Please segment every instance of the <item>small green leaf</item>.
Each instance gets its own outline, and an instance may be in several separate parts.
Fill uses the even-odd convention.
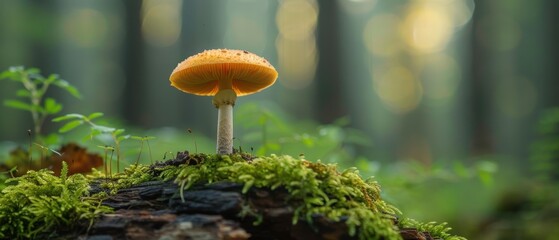
[[[130,136],[131,139],[142,141],[144,140],[143,137],[135,136]]]
[[[45,84],[50,84],[56,81],[57,79],[58,81],[59,76],[56,74],[51,74],[45,79],[44,83],[45,81]]]
[[[39,74],[40,72],[41,71],[37,68],[28,68],[26,71],[23,66],[20,66],[15,69],[18,69],[20,71],[24,71],[31,75],[34,74]]]
[[[119,142],[127,139],[130,138],[130,135],[122,135],[124,136],[120,136],[117,138],[117,142],[118,140]]]
[[[57,81],[53,82],[53,84],[65,90],[75,97],[79,99],[81,96],[80,92],[74,87],[70,85],[67,81],[61,79],[57,79]]]
[[[115,128],[108,127],[104,126],[96,125],[91,127],[93,128],[91,129],[93,129],[99,132],[100,133],[111,133],[115,131]]]
[[[250,188],[254,185],[254,180],[249,180],[251,181],[246,182],[244,186],[243,187],[242,192],[243,194],[247,193]]]
[[[30,97],[31,95],[29,91],[25,89],[20,89],[16,91],[16,96],[23,97]]]
[[[77,98],[80,99],[81,99],[81,95],[80,93],[75,87],[71,86],[67,86],[66,88],[63,88],[67,91],[72,95]]]
[[[121,134],[126,130],[124,129],[115,129],[113,134],[116,136],[120,135]]]
[[[38,74],[35,74],[29,73],[28,76],[29,79],[37,86],[44,84],[45,79],[42,75]]]
[[[0,73],[0,80],[10,78],[10,77],[12,73],[8,70],[5,71],[1,72]]]
[[[115,148],[114,147],[105,145],[106,146],[98,145],[96,146],[105,150],[115,150]]]
[[[271,150],[277,151],[277,150],[281,149],[281,145],[276,143],[268,143],[264,145],[266,146],[265,147]]]
[[[58,103],[52,98],[48,98],[45,100],[44,109],[48,114],[55,114],[62,110],[62,105]]]
[[[101,134],[103,132],[101,132],[93,127],[91,127],[90,132],[90,134],[89,134],[82,139],[85,140],[91,140],[95,137]]]
[[[96,112],[92,113],[87,117],[90,121],[96,118],[102,117],[104,114],[100,112]]]
[[[35,109],[29,104],[21,101],[15,100],[5,100],[4,103],[5,106],[10,107],[16,109],[24,110],[28,111],[32,111]]]
[[[81,120],[75,120],[71,121],[62,126],[59,130],[60,133],[64,133],[69,131],[83,124],[83,121]]]
[[[61,135],[53,133],[46,136],[42,137],[42,141],[47,145],[57,145],[55,144],[59,143],[60,138],[58,137]]]
[[[71,114],[67,114],[63,116],[55,118],[51,121],[56,122],[58,122],[70,119],[76,119],[74,118],[81,119],[85,119],[85,116],[78,114],[73,113]]]

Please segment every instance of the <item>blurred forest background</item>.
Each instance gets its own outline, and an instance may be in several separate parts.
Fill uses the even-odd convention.
[[[164,151],[195,150],[187,128],[197,137],[196,151],[212,152],[217,115],[210,98],[184,94],[169,85],[169,75],[180,60],[207,49],[226,48],[247,50],[267,58],[278,70],[279,78],[275,85],[260,93],[239,98],[235,110],[235,133],[239,146],[264,154],[304,154],[309,159],[340,163],[342,167],[357,166],[364,176],[375,175],[383,188],[387,199],[413,218],[424,220],[449,221],[457,233],[473,239],[547,239],[545,233],[558,226],[559,205],[554,196],[534,190],[543,185],[555,186],[557,178],[536,183],[533,179],[536,174],[557,176],[557,151],[546,155],[556,163],[547,163],[542,171],[534,172],[534,143],[539,142],[538,125],[546,111],[559,104],[559,27],[559,2],[554,0],[412,0],[408,1],[356,0],[145,0],[141,1],[93,0],[70,1],[0,0],[0,71],[19,65],[39,68],[44,75],[56,73],[82,91],[82,101],[56,89],[49,93],[65,105],[61,114],[103,112],[112,122],[131,130],[154,136],[154,159],[161,160]],[[29,113],[0,106],[0,141],[5,146],[24,144],[32,124]],[[0,100],[14,97],[18,85],[8,81],[0,81]],[[46,121],[45,133],[55,133],[60,125]]]

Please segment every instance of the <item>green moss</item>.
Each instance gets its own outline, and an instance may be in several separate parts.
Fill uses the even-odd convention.
[[[88,221],[92,222],[99,214],[110,212],[110,208],[100,205],[101,201],[100,196],[88,196],[89,182],[82,174],[67,176],[67,166],[64,162],[61,177],[54,176],[52,171],[45,169],[37,171],[29,171],[26,175],[6,180],[7,187],[1,191],[0,200],[0,238],[18,239],[27,238],[34,238],[38,235],[52,234],[54,229],[72,229],[78,222]]]
[[[437,238],[441,238],[447,240],[466,240],[466,238],[458,236],[454,236],[448,233],[452,228],[448,227],[446,222],[442,223],[433,222],[423,223],[413,219],[409,218],[404,218],[400,221],[399,226],[405,228],[414,228],[420,231],[425,232],[429,232],[432,237]]]
[[[355,169],[349,169],[342,172],[337,171],[336,166],[331,164],[316,163],[301,159],[297,159],[290,156],[277,156],[261,157],[248,161],[239,155],[224,156],[212,155],[196,156],[197,163],[164,170],[161,175],[166,179],[174,179],[181,187],[181,191],[189,188],[195,184],[225,181],[240,183],[244,184],[243,193],[245,193],[252,187],[268,188],[272,189],[283,188],[289,192],[290,196],[287,202],[294,207],[295,211],[293,219],[294,224],[301,219],[312,223],[312,215],[320,214],[338,222],[343,216],[352,236],[356,235],[361,239],[401,239],[394,220],[395,216],[401,214],[399,210],[383,201],[380,196],[380,188],[377,182],[372,179],[363,180]],[[441,231],[436,226],[415,224],[430,230],[436,230],[434,235],[443,237],[445,239],[457,239],[446,233],[446,228]]]
[[[149,166],[140,164],[134,164],[124,169],[124,171],[116,174],[109,178],[102,172],[96,169],[92,169],[92,174],[86,176],[91,180],[100,179],[104,179],[107,181],[101,181],[101,187],[110,190],[110,194],[116,194],[119,189],[127,188],[141,183],[158,179],[158,177],[155,177],[151,174]]]
[[[294,209],[293,225],[302,220],[312,224],[312,216],[319,214],[335,221],[344,221],[348,226],[350,235],[363,239],[401,239],[398,229],[410,227],[429,232],[433,236],[448,240],[464,240],[464,238],[450,235],[446,223],[421,223],[412,219],[402,217],[399,210],[382,200],[378,183],[372,179],[363,180],[354,168],[339,172],[335,165],[309,161],[288,156],[271,156],[251,159],[245,155],[234,155],[226,156],[198,154],[189,156],[188,162],[177,167],[163,165],[157,166],[132,165],[119,174],[115,174],[109,181],[102,181],[101,186],[110,190],[111,195],[121,189],[152,180],[175,180],[180,186],[181,193],[195,184],[204,184],[224,181],[244,184],[242,192],[247,193],[251,187],[275,189],[285,189],[289,194],[287,201]],[[70,229],[81,221],[91,222],[100,214],[110,212],[110,208],[100,205],[104,192],[89,197],[88,189],[93,180],[106,179],[103,173],[96,171],[87,177],[80,174],[67,176],[67,167],[64,162],[61,176],[56,178],[50,170],[30,171],[22,177],[8,179],[6,188],[1,191],[0,200],[0,238],[30,238],[55,234],[56,229]],[[257,221],[265,221],[255,209],[245,206],[244,213],[256,217]],[[401,220],[395,221],[397,215]]]

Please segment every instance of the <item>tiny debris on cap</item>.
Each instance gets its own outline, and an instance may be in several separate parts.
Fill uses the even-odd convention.
[[[233,89],[238,96],[248,95],[266,88],[272,85],[277,78],[278,73],[269,61],[257,55],[244,50],[220,49],[215,49],[211,50],[207,50],[189,57],[177,65],[170,77],[171,85],[182,91],[198,95],[210,96],[214,95],[222,89]]]

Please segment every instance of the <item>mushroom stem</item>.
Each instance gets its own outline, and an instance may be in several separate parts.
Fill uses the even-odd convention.
[[[229,89],[225,89],[219,91],[214,97],[212,102],[218,109],[217,141],[217,145],[216,147],[217,153],[221,155],[230,154],[233,152],[233,107],[235,103],[236,99],[236,94],[233,90]]]
[[[229,104],[224,104],[219,107],[218,115],[217,136],[217,144],[216,149],[218,154],[223,155],[227,154],[231,154],[233,149],[233,106]]]

